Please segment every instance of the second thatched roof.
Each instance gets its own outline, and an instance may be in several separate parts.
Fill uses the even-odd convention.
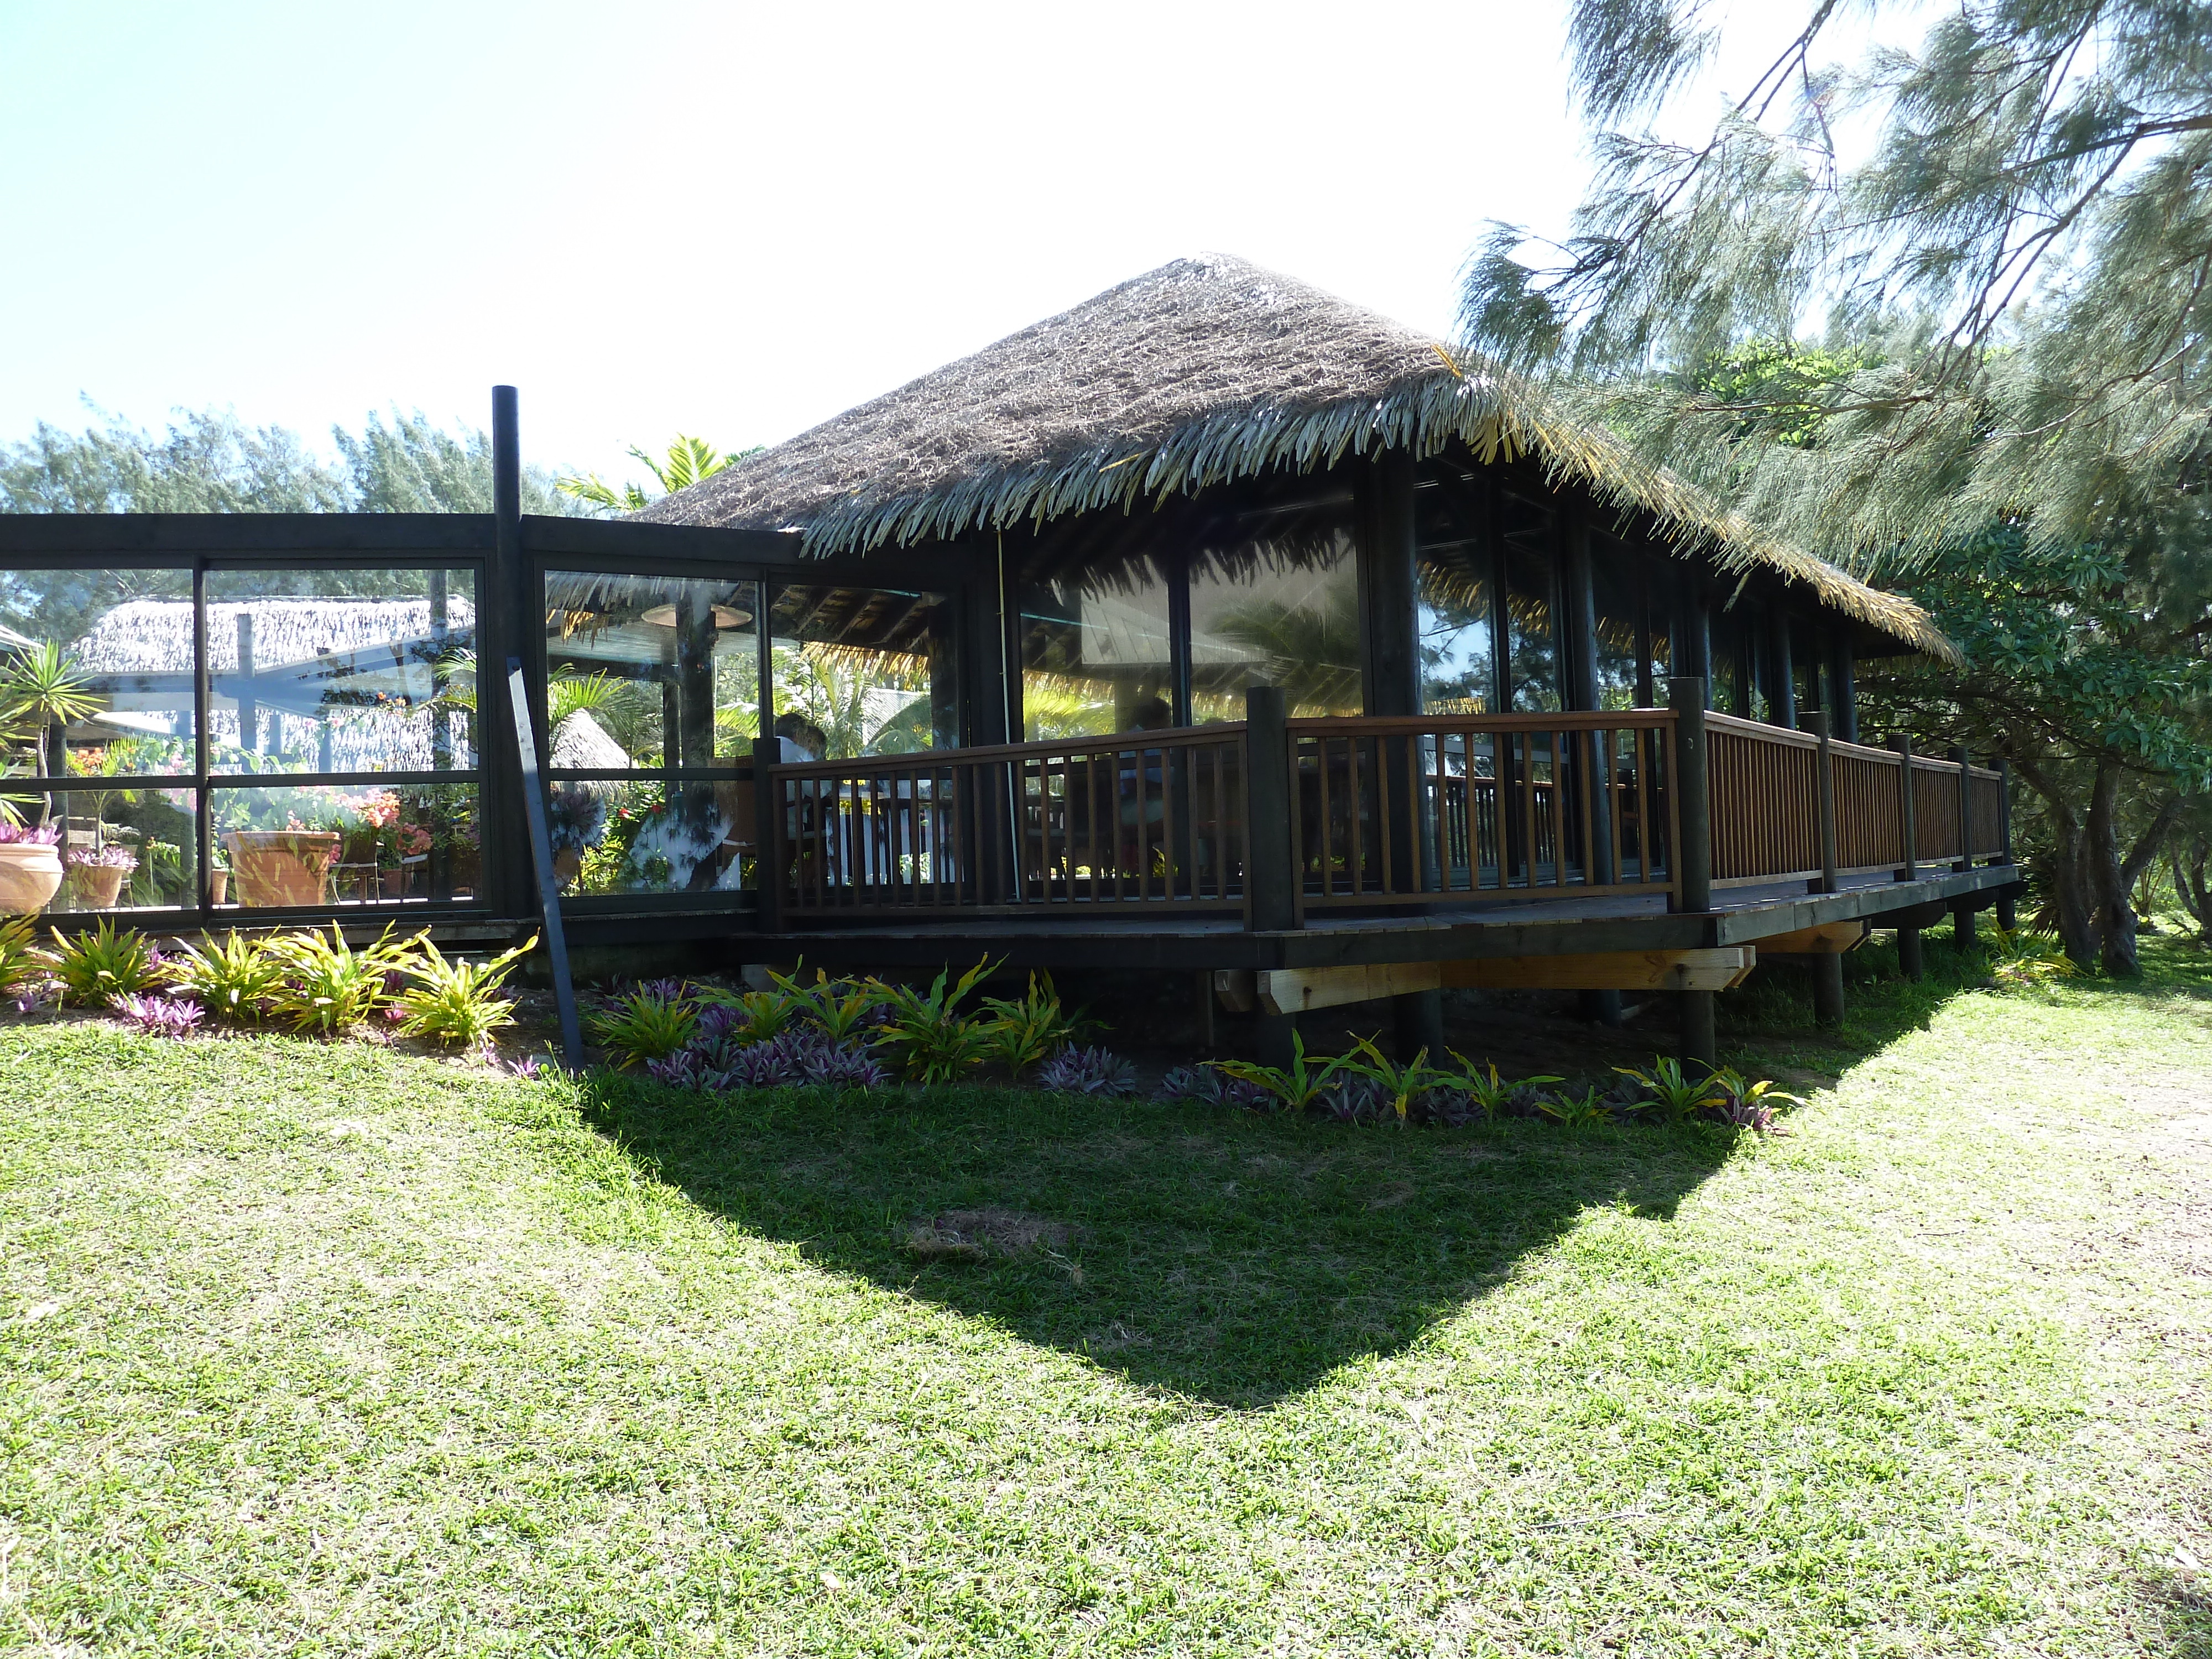
[[[1401,446],[1430,455],[1456,439],[1485,460],[1524,453],[1613,505],[1651,514],[1685,549],[1702,548],[1729,568],[1762,567],[1810,588],[1821,602],[1920,649],[1948,658],[1954,650],[1923,611],[1725,514],[1686,483],[1643,465],[1610,434],[1560,416],[1525,384],[1455,359],[1443,341],[1235,258],[1211,255],[1173,261],[872,400],[658,502],[637,516],[662,522],[799,530],[812,552],[865,551],[1164,497],[1265,472],[1325,468],[1343,458]]]

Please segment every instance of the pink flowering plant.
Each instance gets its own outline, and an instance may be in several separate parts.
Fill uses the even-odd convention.
[[[0,823],[0,845],[55,845],[59,840],[59,827],[56,825],[33,826],[25,824]]]

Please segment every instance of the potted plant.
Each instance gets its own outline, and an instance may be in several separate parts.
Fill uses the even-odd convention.
[[[286,829],[271,830],[241,830],[224,833],[222,842],[238,890],[235,901],[243,906],[259,908],[319,907],[327,904],[331,867],[337,862],[341,838],[337,831],[307,829],[295,821]]]
[[[64,862],[73,897],[80,908],[96,910],[116,908],[123,883],[138,866],[138,856],[127,847],[112,844],[93,848],[72,848],[65,854]]]
[[[58,852],[58,829],[52,826],[35,828],[0,822],[0,915],[31,915],[43,909],[60,888],[65,873]]]

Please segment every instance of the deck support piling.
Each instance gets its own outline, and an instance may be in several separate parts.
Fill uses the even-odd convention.
[[[1695,1062],[1711,1069],[1717,1065],[1715,992],[1693,991],[1678,993],[1680,1039],[1680,1057],[1685,1063]]]
[[[1917,927],[1901,927],[1897,929],[1897,944],[1899,968],[1902,976],[1910,981],[1917,981],[1924,976],[1924,969],[1921,931]]]
[[[1842,954],[1838,953],[1820,953],[1811,957],[1814,1023],[1824,1027],[1835,1027],[1844,1022],[1845,1006]]]
[[[1294,1012],[1271,1014],[1262,1010],[1257,1017],[1257,1057],[1261,1064],[1279,1069],[1289,1069],[1294,1061],[1294,1039],[1297,1027],[1297,1015]]]
[[[1391,998],[1395,1054],[1401,1064],[1408,1062],[1416,1053],[1425,1050],[1431,1063],[1444,1059],[1442,993],[1439,989],[1397,994]]]

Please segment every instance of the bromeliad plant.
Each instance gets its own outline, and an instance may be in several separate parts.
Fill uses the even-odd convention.
[[[982,1023],[958,1013],[958,1005],[994,965],[986,957],[948,988],[949,969],[940,972],[927,992],[875,981],[891,1014],[880,1039],[898,1049],[908,1079],[926,1085],[951,1083],[981,1064],[989,1052],[991,1037]]]
[[[51,930],[56,945],[42,954],[46,968],[62,989],[62,1002],[96,1007],[107,1006],[114,997],[140,994],[159,984],[166,975],[162,956],[142,934],[131,928],[117,929],[112,921],[104,921],[96,928],[65,936],[58,929]]]
[[[2000,988],[2047,992],[2057,981],[2078,976],[2080,969],[2055,939],[2019,929],[1996,929],[1995,934],[1996,950],[1990,963],[1991,978]]]
[[[1018,999],[986,999],[981,1006],[991,1017],[985,1024],[988,1058],[1015,1077],[1073,1047],[1086,1021],[1065,1013],[1049,972],[1031,972],[1024,995]]]
[[[1710,1080],[1716,1094],[1710,1109],[1724,1122],[1764,1133],[1783,1133],[1777,1117],[1782,1106],[1804,1106],[1802,1097],[1780,1091],[1771,1080],[1749,1081],[1743,1073],[1733,1068],[1723,1067],[1714,1071]]]
[[[1460,1069],[1449,1079],[1454,1086],[1464,1091],[1467,1099],[1486,1121],[1494,1120],[1508,1109],[1516,1097],[1524,1091],[1564,1081],[1559,1075],[1540,1074],[1510,1083],[1503,1079],[1493,1061],[1482,1068],[1457,1051],[1447,1050]]]
[[[283,966],[283,976],[271,1000],[274,1012],[300,1030],[330,1036],[366,1021],[390,1001],[392,993],[387,976],[404,970],[412,960],[412,941],[392,939],[391,926],[375,941],[356,951],[348,945],[337,924],[333,921],[327,935],[312,931],[282,937],[270,946]]]
[[[1371,1081],[1380,1091],[1401,1128],[1410,1121],[1413,1103],[1430,1090],[1450,1081],[1448,1076],[1428,1064],[1428,1049],[1425,1047],[1401,1066],[1382,1054],[1371,1037],[1356,1041],[1356,1052],[1367,1057],[1363,1060],[1353,1060],[1348,1068],[1352,1073]]]
[[[594,1017],[591,1024],[593,1038],[617,1057],[618,1066],[624,1068],[666,1059],[685,1048],[700,1024],[698,1006],[680,994],[665,994],[656,987],[642,987],[618,1000],[612,1008]]]
[[[211,935],[204,935],[201,945],[183,945],[170,965],[169,981],[179,991],[191,997],[216,1018],[243,1024],[259,1023],[283,988],[288,966],[270,939],[254,938],[233,930],[218,944]]]
[[[510,1000],[499,994],[514,967],[539,943],[536,936],[489,961],[474,962],[446,957],[427,937],[418,941],[418,954],[400,970],[412,981],[398,996],[399,1029],[404,1036],[434,1037],[448,1044],[483,1048],[494,1031],[514,1023]]]
[[[49,965],[39,945],[33,922],[27,916],[0,923],[0,993],[12,992],[21,986],[47,978]]]
[[[1607,1107],[1600,1100],[1597,1090],[1591,1086],[1580,1097],[1562,1093],[1540,1099],[1536,1106],[1540,1112],[1571,1130],[1577,1131],[1604,1120],[1610,1115]]]
[[[1302,1114],[1317,1105],[1336,1073],[1353,1061],[1357,1052],[1333,1057],[1316,1066],[1310,1062],[1301,1033],[1292,1032],[1292,1063],[1289,1068],[1276,1068],[1250,1061],[1228,1060],[1206,1062],[1212,1069],[1259,1088],[1291,1114]]]
[[[810,1023],[831,1042],[842,1043],[853,1040],[875,1021],[885,1001],[882,988],[873,983],[833,981],[817,969],[816,985],[809,988],[798,983],[796,977],[769,973],[770,980],[793,1004],[799,1018]]]
[[[1657,1058],[1649,1070],[1616,1066],[1615,1070],[1638,1085],[1644,1091],[1644,1098],[1629,1105],[1630,1110],[1654,1110],[1668,1123],[1683,1123],[1720,1104],[1721,1094],[1713,1074],[1698,1080],[1688,1077],[1678,1059]]]

